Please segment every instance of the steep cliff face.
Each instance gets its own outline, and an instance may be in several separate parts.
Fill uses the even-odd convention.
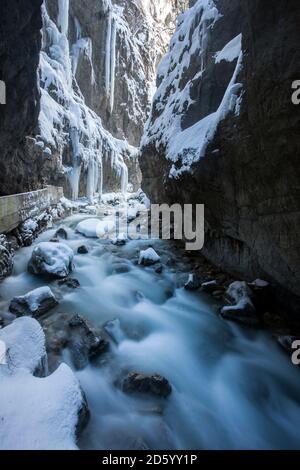
[[[29,190],[36,184],[36,179],[32,175],[38,164],[27,150],[26,137],[34,132],[39,112],[39,94],[37,78],[37,70],[39,59],[39,53],[41,45],[41,37],[40,30],[42,26],[40,11],[42,0],[33,0],[29,2],[2,0],[0,10],[1,21],[0,36],[0,80],[4,81],[6,85],[7,104],[0,106],[0,195]]]
[[[163,60],[158,73],[159,88],[155,96],[151,117],[146,127],[140,161],[143,174],[143,188],[156,202],[206,203],[206,241],[203,253],[220,267],[248,278],[262,276],[280,286],[286,302],[292,310],[297,311],[300,293],[300,245],[297,233],[300,227],[300,173],[298,161],[300,110],[291,103],[291,85],[299,74],[298,66],[300,59],[298,26],[300,17],[298,1],[248,1],[198,0],[191,9],[182,16],[171,44],[170,51]]]
[[[174,0],[161,0],[154,6],[146,0],[115,0],[50,0],[43,5],[43,44],[40,62],[41,94],[41,111],[39,119],[39,129],[33,152],[44,156],[43,178],[51,183],[63,185],[67,195],[76,198],[80,195],[92,196],[104,190],[127,190],[128,179],[137,189],[141,181],[136,148],[139,142],[144,124],[149,113],[156,67],[168,42],[179,8]]]

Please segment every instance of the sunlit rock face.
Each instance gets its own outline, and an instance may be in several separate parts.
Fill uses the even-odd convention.
[[[257,1],[198,0],[191,3],[192,8],[181,17],[168,54],[163,60],[158,71],[159,88],[154,98],[153,109],[143,137],[140,163],[143,174],[143,188],[154,202],[206,203],[206,239],[204,254],[219,266],[250,279],[259,275],[275,283],[280,300],[293,311],[298,312],[300,289],[300,247],[297,235],[300,224],[298,144],[299,110],[291,102],[291,85],[299,73],[297,69],[300,58],[298,25],[299,17],[298,3],[281,1],[267,5]]]

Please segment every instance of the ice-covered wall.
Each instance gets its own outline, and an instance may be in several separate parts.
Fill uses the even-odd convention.
[[[40,57],[41,108],[39,119],[39,132],[36,138],[36,147],[41,148],[46,158],[52,162],[53,175],[44,175],[54,183],[63,183],[66,193],[74,199],[81,195],[91,198],[102,193],[104,173],[103,168],[103,161],[108,161],[111,168],[117,177],[117,183],[120,190],[126,191],[128,182],[128,171],[124,158],[135,158],[136,150],[128,144],[126,140],[119,140],[115,138],[105,129],[99,116],[87,106],[85,99],[76,81],[76,72],[79,53],[85,53],[91,60],[92,52],[92,45],[88,38],[81,38],[80,24],[76,22],[77,30],[77,42],[72,44],[69,37],[70,5],[69,0],[59,0],[57,12],[57,25],[51,18],[45,2],[42,8],[43,20],[43,46]],[[93,74],[89,78],[93,82]]]
[[[128,178],[136,189],[140,183],[140,174],[137,157],[137,151],[144,124],[148,116],[156,78],[156,67],[165,50],[179,10],[174,0],[162,0],[155,5],[145,0],[45,0],[42,8],[43,22],[43,45],[40,57],[41,112],[39,118],[39,129],[32,147],[38,158],[43,158],[44,179],[51,184],[64,186],[66,194],[74,199],[84,195],[90,198],[104,190],[127,190]]]

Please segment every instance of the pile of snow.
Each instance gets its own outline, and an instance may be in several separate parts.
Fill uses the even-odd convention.
[[[220,51],[216,54],[215,59],[215,63],[219,63],[223,60],[228,62],[232,62],[238,58],[242,49],[242,34],[240,34],[233,39]]]
[[[171,168],[169,177],[178,178],[182,173],[191,171],[191,165],[204,156],[208,146],[214,137],[219,124],[232,111],[238,114],[242,85],[236,81],[242,66],[241,35],[236,38],[219,53],[218,58],[228,60],[234,57],[233,61],[238,58],[232,78],[217,111],[205,117],[187,129],[182,129],[182,118],[185,114],[187,109],[194,103],[191,97],[191,88],[194,80],[198,80],[204,73],[207,63],[207,49],[209,35],[215,24],[221,17],[215,2],[211,0],[197,0],[196,4],[179,17],[177,29],[171,41],[170,49],[159,65],[158,74],[160,85],[154,97],[152,115],[146,125],[144,135],[142,139],[142,148],[154,144],[159,153],[161,147],[166,148],[166,158],[174,163]],[[195,54],[200,55],[201,65],[195,72],[195,76],[187,81],[185,77],[186,71],[192,69],[192,61]],[[200,19],[195,28],[195,17]],[[186,84],[182,90],[182,83]]]
[[[28,265],[28,270],[33,274],[37,274],[48,275],[53,277],[62,278],[67,277],[73,269],[73,263],[74,253],[72,249],[68,246],[66,244],[60,243],[43,242],[33,249],[31,258]]]
[[[77,449],[75,436],[78,417],[84,402],[80,386],[75,376],[69,367],[63,363],[52,375],[45,378],[39,378],[32,375],[41,365],[45,360],[45,338],[42,328],[36,320],[26,317],[17,320],[9,326],[0,331],[0,342],[6,346],[6,361],[0,367],[0,414],[1,418],[0,435],[0,450],[73,450]]]
[[[151,247],[146,250],[140,252],[139,260],[139,264],[141,265],[148,266],[155,264],[160,261],[160,257],[152,247]]]
[[[260,288],[265,288],[269,286],[269,283],[266,281],[261,279],[257,279],[250,285],[254,285],[252,286]]]
[[[108,220],[90,219],[86,219],[78,224],[75,231],[81,234],[88,238],[102,238],[109,234],[110,232],[114,230],[115,226],[114,222],[112,220]]]
[[[30,292],[23,296],[15,297],[11,302],[9,307],[10,311],[18,316],[29,315],[29,316],[38,317],[46,313],[51,309],[55,307],[58,303],[58,302],[53,293],[49,287],[42,287],[34,290]]]

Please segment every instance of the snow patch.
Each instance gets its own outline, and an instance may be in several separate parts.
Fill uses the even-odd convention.
[[[242,34],[240,34],[233,39],[220,51],[215,55],[215,64],[219,63],[223,60],[224,60],[228,62],[232,62],[238,58],[242,49]]]

